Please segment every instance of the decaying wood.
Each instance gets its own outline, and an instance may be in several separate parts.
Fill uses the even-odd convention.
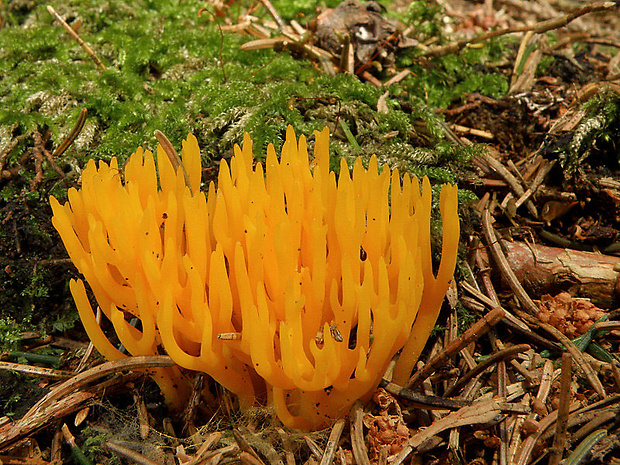
[[[4,424],[0,428],[0,452],[19,440],[48,425],[50,421],[62,418],[81,408],[88,401],[112,386],[126,383],[140,375],[135,373],[123,374],[117,374],[129,370],[144,370],[149,368],[175,366],[174,362],[167,356],[138,356],[104,363],[71,378],[56,387],[40,400],[20,419],[13,423]],[[81,391],[91,383],[107,376],[116,374],[113,378],[99,383],[87,390]]]
[[[63,370],[58,370],[42,367],[2,361],[0,361],[0,370],[8,370],[26,374],[28,375],[53,379],[66,379],[72,377],[74,373]]]
[[[114,361],[106,362],[81,373],[66,381],[51,391],[32,407],[25,416],[26,417],[44,408],[54,402],[62,398],[67,394],[82,388],[87,385],[104,377],[124,371],[135,370],[145,370],[156,367],[170,367],[176,365],[169,356],[135,356]]]
[[[506,256],[517,279],[531,295],[538,296],[549,293],[554,295],[562,291],[568,291],[571,295],[590,298],[595,305],[605,308],[611,308],[619,299],[617,286],[619,274],[614,268],[620,264],[620,258],[604,254],[526,243],[517,241],[511,242],[502,240],[501,244]]]
[[[47,427],[51,424],[62,419],[78,410],[97,396],[103,394],[106,390],[111,391],[115,390],[110,388],[116,386],[123,386],[141,375],[133,373],[126,375],[120,375],[99,384],[88,391],[83,391],[69,392],[57,400],[47,408],[43,408],[25,416],[13,423],[7,423],[0,426],[0,451],[3,451],[10,447],[20,440],[27,437],[40,430]]]

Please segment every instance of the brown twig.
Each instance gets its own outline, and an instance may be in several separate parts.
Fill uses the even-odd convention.
[[[451,388],[446,391],[445,396],[449,397],[455,394],[473,378],[498,362],[514,357],[516,354],[524,352],[532,348],[527,344],[521,344],[509,347],[494,353],[485,360],[477,365],[474,369],[469,371],[462,376]]]
[[[447,429],[468,425],[483,424],[493,422],[502,411],[501,403],[494,399],[482,399],[469,406],[463,408],[457,411],[453,412],[412,436],[405,446],[392,462],[392,465],[399,465],[407,458],[412,451],[419,448],[434,436]]]
[[[239,456],[240,460],[243,465],[264,465],[264,462],[259,458],[251,453],[242,450]]]
[[[75,438],[73,434],[70,431],[68,427],[64,422],[61,428],[61,432],[64,438],[68,445],[72,448],[76,446]]]
[[[517,209],[524,203],[530,199],[536,192],[542,184],[548,174],[555,165],[557,160],[554,160],[550,162],[545,161],[538,171],[535,178],[530,185],[528,189],[521,197],[516,200],[515,205]]]
[[[62,426],[59,424],[55,430],[50,449],[50,462],[62,463],[62,446],[61,441],[63,437]]]
[[[572,371],[572,359],[570,354],[566,352],[562,354],[561,369],[560,393],[558,411],[558,417],[556,423],[556,432],[552,448],[550,449],[549,465],[558,465],[562,459],[564,450],[567,440],[567,423],[568,419],[571,395]]]
[[[444,346],[448,345],[457,339],[459,335],[459,322],[458,318],[457,305],[453,305],[450,301],[450,314],[448,320],[448,327],[447,327],[444,339]],[[456,366],[456,354],[450,358],[450,366]],[[443,390],[448,389],[448,379],[444,383]],[[456,284],[453,279],[450,285],[451,288],[456,288]],[[459,353],[467,352],[467,348],[463,348]],[[457,369],[456,378],[461,371]],[[456,296],[456,289],[452,294]],[[452,381],[451,384],[455,384]]]
[[[508,437],[506,419],[505,419],[498,424],[500,443],[499,460],[500,465],[508,465]],[[505,359],[497,362],[497,395],[502,398],[507,398],[507,378],[508,378]]]
[[[406,69],[402,71],[401,71],[384,83],[384,87],[387,87],[398,83],[410,75],[414,75],[413,74],[410,70]]]
[[[280,30],[285,31],[286,27],[283,21],[277,11],[273,6],[270,0],[260,0],[261,2],[265,7],[276,22],[277,23]]]
[[[466,406],[471,405],[471,401],[460,399],[451,399],[444,397],[428,395],[422,394],[400,386],[394,383],[382,380],[379,386],[381,387],[391,394],[396,397],[402,398],[410,402],[412,407],[420,409],[431,410],[457,410]]]
[[[528,312],[533,315],[537,314],[539,309],[522,287],[511,268],[502,250],[491,222],[491,214],[487,207],[482,214],[482,224],[484,233],[489,249],[503,276],[507,281],[510,287],[519,301]]]
[[[221,440],[222,434],[219,432],[214,432],[209,435],[204,441],[200,447],[190,461],[183,465],[195,465],[208,459],[208,458],[217,456],[218,454],[222,455],[222,452],[214,451],[210,451],[211,448]]]
[[[11,424],[5,424],[0,427],[0,451],[4,450],[23,438],[27,437],[41,429],[71,414],[95,397],[115,385],[123,385],[139,376],[138,374],[130,373],[131,374],[117,376],[109,380],[100,383],[92,388],[92,391],[71,391],[59,398],[48,408],[38,409],[31,413],[29,412],[19,420]]]
[[[32,154],[34,159],[35,165],[35,175],[32,181],[30,188],[31,191],[35,191],[43,179],[43,156],[44,146],[41,135],[37,129],[33,133],[34,142],[34,146]]]
[[[611,396],[612,401],[607,401],[603,403],[597,402],[568,414],[567,425],[569,429],[582,424],[586,423],[588,428],[596,429],[595,425],[600,425],[605,423],[608,419],[610,414],[617,416],[620,411],[620,405],[618,405],[618,396]],[[582,428],[570,436],[571,442],[573,445],[578,439],[586,436],[592,431]],[[540,436],[540,441],[545,442],[555,435],[555,429],[548,429],[545,433]],[[580,436],[576,436],[579,431]]]
[[[501,307],[497,307],[485,315],[473,325],[455,341],[446,347],[438,354],[427,362],[422,369],[416,372],[409,380],[404,387],[409,388],[416,385],[421,382],[435,371],[436,367],[441,366],[444,362],[470,344],[478,339],[488,331],[491,327],[495,325],[505,317],[505,312]]]
[[[142,440],[146,440],[149,435],[150,431],[149,417],[145,402],[143,397],[134,392],[134,400],[136,405],[137,415],[138,420],[140,428],[140,435]]]
[[[324,452],[318,444],[308,435],[304,435],[304,440],[310,451],[313,457],[318,461],[322,460],[322,458],[324,454]]]
[[[526,415],[518,415],[515,420],[512,426],[511,440],[509,445],[508,456],[508,463],[513,464],[516,455],[519,449],[522,442],[521,427],[527,417]],[[523,406],[529,406],[531,398],[531,394],[526,393],[521,402]]]
[[[365,70],[359,73],[358,74],[366,80],[374,85],[379,88],[383,87],[383,83],[369,72]]]
[[[81,373],[71,378],[55,388],[35,404],[26,414],[23,419],[29,417],[52,403],[64,397],[69,393],[74,392],[91,383],[106,376],[126,370],[144,370],[156,367],[168,367],[176,365],[169,356],[138,356],[136,357],[129,357],[114,361],[106,362]]]
[[[478,137],[487,140],[491,140],[495,139],[495,135],[489,131],[477,129],[453,123],[450,123],[449,126],[455,132],[460,134]]]
[[[516,316],[504,309],[506,317],[501,321],[510,328],[514,332],[524,335],[545,348],[553,350],[558,350],[559,347],[554,343],[531,331],[526,323],[525,323]],[[483,294],[470,284],[464,281],[463,280],[460,284],[463,290],[471,294],[487,308],[492,309],[499,305]],[[466,297],[461,297],[462,301]],[[492,294],[495,295],[494,289]],[[484,275],[484,271],[480,273]]]
[[[243,437],[251,447],[251,451],[253,451],[257,459],[259,457],[254,449],[258,450],[263,457],[267,459],[270,465],[284,465],[284,464],[280,456],[270,441],[264,439],[244,426],[239,430],[242,431]]]
[[[351,43],[350,35],[348,33],[344,35],[343,42],[343,48],[341,53],[339,67],[341,72],[349,74],[354,74],[354,49]]]
[[[534,449],[534,447],[542,435],[554,424],[557,419],[558,410],[555,411],[550,413],[540,422],[538,430],[524,441],[516,462],[515,465],[525,465],[530,463],[529,459]],[[569,406],[569,411],[576,411],[581,405],[579,402],[574,402]]]
[[[277,428],[277,433],[283,448],[285,457],[286,465],[296,465],[295,457],[293,452],[294,448],[289,433],[282,428]]]
[[[232,433],[235,441],[241,450],[241,455],[246,454],[248,455],[244,458],[249,461],[255,465],[265,465],[263,461],[254,449],[250,445],[244,437],[241,432],[238,428],[233,428]]]
[[[48,5],[47,8],[48,12],[58,21],[71,37],[75,39],[82,48],[91,58],[98,67],[102,70],[106,69],[105,65],[104,65],[95,53],[63,19],[57,13],[52,6]]]
[[[487,153],[475,158],[477,158],[489,167],[491,171],[496,173],[502,177],[506,181],[517,198],[519,198],[525,194],[525,190],[516,177],[501,163],[493,156],[489,153]],[[538,212],[535,206],[531,200],[527,200],[526,205],[531,215],[535,218],[538,218]]]
[[[571,443],[575,444],[582,440],[591,433],[601,427],[605,424],[614,420],[617,419],[620,407],[616,406],[615,408],[609,408],[604,411],[598,410],[592,413],[592,419],[572,434],[571,435]]]

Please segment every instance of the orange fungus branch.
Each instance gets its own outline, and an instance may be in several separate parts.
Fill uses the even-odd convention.
[[[82,175],[82,188],[69,190],[67,203],[62,205],[52,196],[53,221],[71,258],[90,287],[101,310],[113,326],[119,340],[132,355],[169,354],[179,367],[158,369],[154,376],[171,405],[182,407],[189,386],[182,369],[202,371],[239,396],[242,405],[251,405],[257,397],[266,398],[284,424],[294,428],[317,429],[346,414],[355,400],[371,395],[393,357],[402,349],[394,374],[396,382],[406,382],[434,324],[455,267],[459,234],[456,186],[443,185],[440,200],[443,229],[442,259],[436,276],[432,271],[430,237],[431,189],[428,179],[418,180],[385,167],[380,171],[374,155],[365,169],[359,158],[351,171],[343,160],[338,178],[329,169],[329,131],[316,132],[314,160],[310,164],[304,135],[298,140],[289,126],[279,160],[270,144],[265,163],[254,164],[251,141],[247,133],[229,163],[221,161],[217,190],[212,182],[206,194],[200,191],[201,163],[197,141],[191,134],[182,146],[183,170],[176,170],[159,146],[156,156],[140,149],[130,157],[122,174],[114,158],[110,164],[89,162]],[[109,360],[123,357],[98,325],[81,279],[70,286],[87,333],[98,350]],[[138,318],[140,325],[130,325],[131,318]]]

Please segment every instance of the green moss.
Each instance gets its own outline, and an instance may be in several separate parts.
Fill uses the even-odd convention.
[[[414,123],[422,118],[430,138],[421,137],[426,145],[442,138],[442,131],[430,107],[445,106],[466,92],[478,91],[497,96],[508,88],[502,75],[485,72],[472,72],[472,67],[481,66],[500,52],[493,44],[481,50],[466,50],[461,55],[444,57],[431,65],[410,61],[415,76],[404,81],[401,89],[408,93],[409,107],[400,111],[398,100],[392,102],[393,111],[384,116],[376,113],[377,102],[382,92],[373,86],[346,75],[331,77],[318,73],[308,61],[294,59],[285,51],[242,51],[239,46],[248,39],[238,34],[222,34],[210,14],[196,15],[204,1],[153,2],[129,1],[112,3],[103,1],[79,2],[75,0],[56,7],[61,15],[82,21],[80,35],[98,54],[108,69],[100,71],[83,51],[56,23],[42,6],[15,16],[7,15],[9,26],[0,31],[0,72],[6,77],[0,81],[0,131],[11,136],[30,133],[36,128],[50,132],[49,149],[56,147],[72,129],[81,108],[88,108],[87,130],[60,163],[83,165],[86,158],[110,158],[117,155],[122,161],[140,145],[152,149],[155,144],[152,132],[159,128],[177,147],[188,132],[196,133],[207,159],[216,160],[229,153],[234,143],[240,143],[244,131],[252,133],[257,153],[263,153],[267,143],[282,141],[286,125],[291,124],[301,133],[307,133],[343,118],[364,152],[380,148],[397,150],[403,144],[418,144],[406,134],[415,132]],[[441,12],[422,2],[413,2],[408,20],[418,27],[417,34],[437,33]],[[275,5],[286,20],[314,12],[315,2],[297,0]],[[337,131],[333,149],[345,155],[352,153],[343,134]],[[31,142],[25,139],[9,153],[8,163],[15,163]],[[397,129],[398,136],[380,144],[377,129],[384,134]],[[417,53],[414,49],[403,61],[414,60]],[[361,121],[360,114],[375,122]],[[325,4],[334,7],[336,1]]]
[[[9,318],[0,318],[0,349],[3,351],[13,351],[18,348],[18,344],[21,339],[21,331],[19,327],[13,319]]]
[[[620,141],[620,98],[617,93],[611,91],[602,92],[591,99],[582,107],[587,113],[570,136],[570,143],[560,143],[556,150],[559,154],[560,163],[564,169],[564,175],[567,179],[577,174],[578,168],[583,167],[583,163],[587,162],[590,166],[605,170],[616,170],[620,164],[620,157],[618,149]]]
[[[405,19],[409,26],[413,27],[420,41],[424,41],[432,38],[434,40],[441,37],[443,29],[440,24],[443,20],[443,9],[435,2],[429,2],[425,0],[417,0],[411,2],[408,8],[407,15]]]
[[[272,2],[283,19],[284,20],[290,20],[295,19],[302,22],[306,19],[311,18],[316,14],[317,10],[327,8],[335,8],[343,0],[323,0],[319,2],[312,0],[289,0],[285,1],[276,1]]]
[[[459,180],[476,148],[453,147],[445,141],[443,119],[435,110],[461,100],[466,92],[478,92],[497,97],[506,92],[508,83],[501,69],[492,66],[505,51],[504,41],[491,41],[483,47],[432,60],[421,59],[419,48],[399,53],[397,66],[410,69],[414,74],[388,90],[388,113],[378,113],[377,104],[385,91],[349,75],[328,76],[318,71],[308,60],[294,58],[287,50],[241,51],[241,45],[252,37],[221,32],[211,13],[197,14],[207,4],[202,0],[169,1],[124,0],[119,2],[71,0],[54,4],[55,9],[75,27],[80,21],[79,33],[108,68],[102,72],[47,12],[44,4],[23,1],[24,8],[8,11],[7,2],[0,3],[0,14],[7,24],[0,31],[0,150],[16,140],[6,159],[4,169],[13,170],[12,178],[0,180],[0,214],[11,214],[15,221],[0,224],[0,304],[4,318],[25,317],[28,326],[61,332],[73,326],[77,319],[66,285],[76,272],[70,263],[50,264],[56,258],[67,258],[63,246],[50,224],[49,193],[64,201],[67,188],[75,184],[88,158],[106,159],[117,156],[121,164],[140,145],[152,150],[157,145],[152,131],[161,130],[178,149],[189,132],[196,134],[208,172],[214,173],[217,160],[231,155],[233,144],[240,143],[246,130],[253,136],[255,154],[263,157],[268,142],[280,147],[289,123],[300,134],[306,134],[313,149],[312,131],[328,126],[331,132],[332,169],[338,171],[340,155],[350,163],[360,152],[366,161],[375,152],[380,161],[420,176],[427,175],[437,182],[453,182]],[[75,143],[55,162],[68,175],[64,179],[44,160],[43,179],[36,190],[30,189],[37,173],[32,157],[35,129],[41,133],[46,149],[52,152],[71,131],[82,108],[88,109],[87,123]],[[402,19],[414,26],[419,41],[433,37],[443,44],[448,39],[441,36],[442,12],[427,2],[415,1]],[[315,13],[316,2],[296,0],[274,4],[284,20],[305,21]],[[247,9],[247,4],[233,3],[229,15],[235,19]],[[339,0],[327,0],[324,6],[335,7]],[[261,6],[255,13],[271,19]],[[1,273],[10,264],[11,273]]]

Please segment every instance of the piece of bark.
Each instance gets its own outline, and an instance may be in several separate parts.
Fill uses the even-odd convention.
[[[620,258],[596,253],[517,242],[502,241],[502,245],[513,270],[519,281],[533,298],[538,298],[542,295],[548,293],[554,295],[563,291],[569,292],[572,296],[590,298],[595,305],[604,308],[610,308],[617,305],[620,300],[618,285],[618,272],[613,269],[620,264]]]

